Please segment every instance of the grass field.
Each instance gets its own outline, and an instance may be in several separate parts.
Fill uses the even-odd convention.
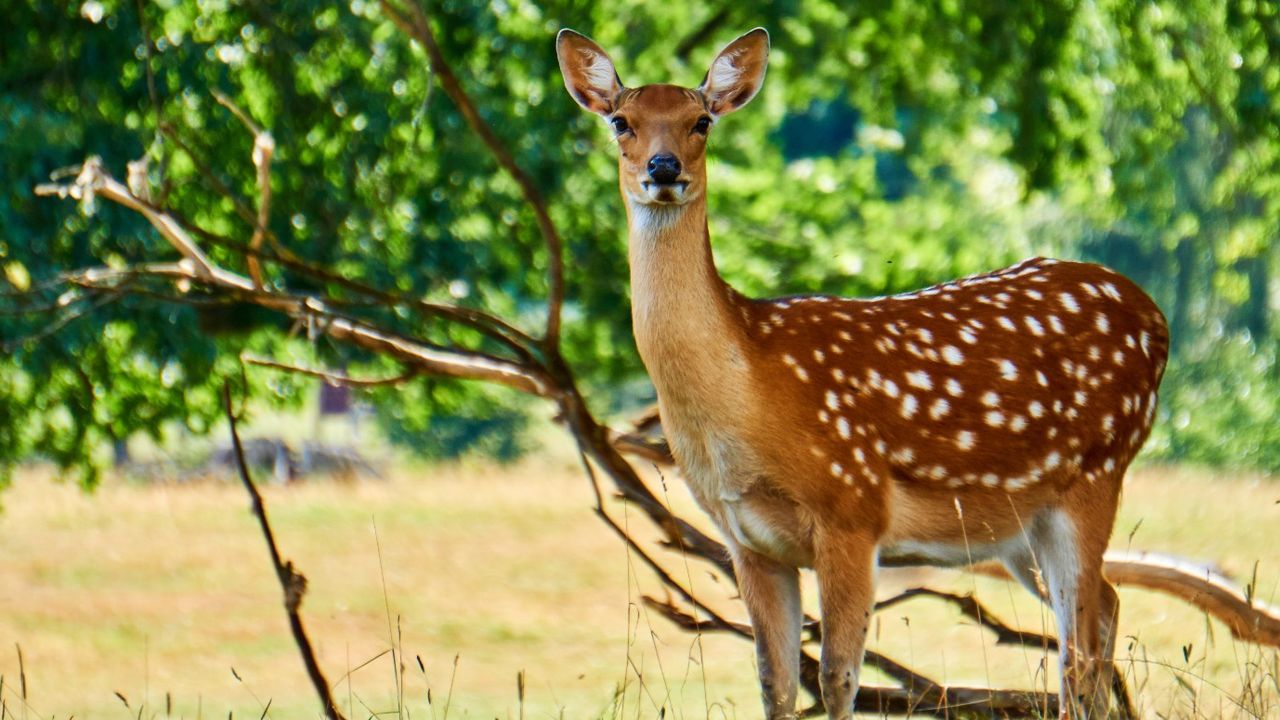
[[[657,583],[591,513],[592,491],[576,468],[559,460],[530,461],[515,467],[400,468],[386,481],[308,483],[264,491],[279,543],[311,581],[302,610],[325,670],[350,718],[396,714],[419,718],[659,718],[751,718],[760,717],[751,649],[736,638],[690,636],[647,612],[638,601],[644,593],[662,593]],[[290,638],[266,552],[240,487],[219,482],[149,486],[109,480],[93,495],[50,481],[46,472],[30,469],[0,496],[0,698],[5,718],[261,718],[317,717],[319,712]],[[1233,641],[1224,627],[1166,597],[1122,589],[1121,656],[1145,717],[1280,717],[1277,653]],[[1275,603],[1280,595],[1280,481],[1150,467],[1130,477],[1114,545],[1163,551],[1219,564],[1246,580],[1257,565],[1257,597]],[[1036,651],[994,646],[992,637],[937,601],[918,600],[882,613],[874,623],[875,648],[947,682],[1052,687],[1056,664]],[[1051,617],[1023,591],[997,581],[938,571],[885,571],[880,596],[924,582],[940,588],[976,592],[1002,619],[1028,629],[1052,631]],[[667,552],[666,565],[732,618],[743,618],[731,588]],[[670,487],[671,503],[688,507],[683,488]],[[517,673],[526,677],[524,703],[517,698]],[[386,651],[399,648],[402,674]],[[643,529],[638,515],[614,508]]]

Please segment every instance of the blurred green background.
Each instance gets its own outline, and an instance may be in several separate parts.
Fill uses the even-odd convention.
[[[450,1],[427,3],[442,49],[486,118],[543,190],[567,243],[566,355],[600,413],[621,412],[653,397],[631,342],[623,218],[609,133],[564,94],[553,51],[554,33],[565,25],[591,35],[611,52],[627,85],[669,81],[694,86],[719,46],[755,25],[768,27],[774,45],[766,87],[753,104],[717,127],[711,145],[711,225],[718,261],[729,281],[749,294],[899,292],[1041,254],[1105,262],[1142,284],[1171,320],[1173,353],[1147,458],[1280,472],[1280,371],[1277,367],[1276,239],[1280,223],[1280,10],[1267,1],[1186,0],[999,3],[974,0],[743,3]],[[113,446],[139,434],[206,433],[219,418],[217,391],[225,378],[241,379],[240,350],[347,366],[352,372],[393,373],[385,362],[320,340],[310,345],[278,317],[249,307],[191,307],[135,295],[91,308],[57,278],[60,270],[174,258],[171,249],[136,215],[101,202],[92,216],[71,203],[33,196],[33,186],[94,153],[121,179],[127,162],[146,157],[153,197],[210,233],[247,241],[253,227],[216,188],[224,184],[253,207],[252,137],[210,94],[224,91],[275,135],[271,229],[289,251],[365,282],[411,295],[489,309],[534,332],[542,321],[546,258],[531,212],[426,70],[424,57],[370,0],[336,4],[280,0],[12,0],[0,37],[0,465],[39,455],[89,483]],[[386,435],[429,457],[451,457],[467,451],[508,458],[523,452],[541,407],[511,392],[476,384],[426,379],[369,394]],[[296,405],[311,383],[265,371],[248,373],[248,386],[263,401]],[[448,343],[449,329],[407,317],[378,317],[406,333]],[[309,280],[275,270],[272,280],[306,290]],[[210,254],[237,269],[241,261],[211,245]]]

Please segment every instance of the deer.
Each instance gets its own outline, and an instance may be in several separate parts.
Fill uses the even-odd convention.
[[[1063,718],[1100,718],[1108,714],[1119,598],[1101,571],[1126,470],[1150,432],[1168,352],[1168,326],[1158,306],[1134,282],[1101,265],[1037,257],[994,271],[896,295],[861,299],[814,294],[750,299],[732,288],[716,269],[707,222],[707,142],[714,126],[753,99],[763,84],[770,45],[767,30],[757,27],[723,47],[695,89],[664,83],[625,88],[608,54],[585,35],[563,28],[555,43],[566,90],[582,108],[604,119],[617,144],[620,192],[626,212],[633,330],[640,357],[654,384],[663,429],[690,492],[725,540],[753,631],[764,715],[771,720],[796,718],[802,621],[799,571],[812,568],[817,580],[821,618],[820,697],[831,719],[846,720],[853,711],[880,566],[917,565],[953,567],[998,560],[1012,577],[1049,603],[1059,636],[1060,711]]]

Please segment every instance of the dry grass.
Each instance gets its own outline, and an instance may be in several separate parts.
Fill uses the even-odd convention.
[[[386,650],[403,649],[403,705],[413,718],[457,718],[520,717],[516,673],[527,674],[523,717],[655,718],[663,706],[667,717],[759,717],[751,650],[742,642],[722,637],[694,638],[647,614],[637,600],[657,584],[591,514],[591,492],[577,470],[561,462],[532,462],[516,467],[402,468],[388,481],[351,485],[320,483],[265,490],[281,549],[312,581],[302,610],[338,699],[354,718],[396,711],[398,674]],[[110,481],[90,497],[32,470],[1,496],[0,535],[0,695],[13,718],[166,716],[196,718],[259,717],[270,701],[269,718],[316,717],[318,710],[291,642],[267,558],[242,490],[228,482],[146,487]],[[1233,642],[1223,627],[1164,597],[1122,591],[1121,652],[1145,715],[1152,717],[1279,717],[1276,653]],[[1280,485],[1254,478],[1229,478],[1188,471],[1149,468],[1130,479],[1114,544],[1157,550],[1223,563],[1228,571],[1248,580],[1257,561],[1257,597],[1279,600]],[[1042,685],[1057,671],[1035,651],[994,647],[990,637],[936,602],[917,601],[877,617],[875,647],[949,682]],[[1005,620],[1029,628],[1051,630],[1051,617],[1019,589],[957,573],[885,572],[882,594],[926,580],[942,588],[977,591]],[[733,617],[742,617],[730,588],[714,581],[702,567],[666,555],[669,567]],[[21,702],[16,642],[24,653],[28,701]],[[671,501],[687,507],[684,489],[671,488]]]

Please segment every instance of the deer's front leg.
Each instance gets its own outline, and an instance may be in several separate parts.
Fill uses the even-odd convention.
[[[793,720],[796,716],[797,689],[799,673],[800,635],[803,615],[800,595],[798,570],[776,562],[747,548],[730,543],[740,591],[748,611],[755,636],[758,668],[766,720]]]
[[[824,705],[831,720],[846,720],[851,717],[853,705],[859,685],[859,674],[863,658],[868,627],[874,604],[874,577],[876,565],[876,541],[869,533],[856,531],[833,531],[820,529],[815,539],[815,569],[818,581],[822,619],[821,682]]]

